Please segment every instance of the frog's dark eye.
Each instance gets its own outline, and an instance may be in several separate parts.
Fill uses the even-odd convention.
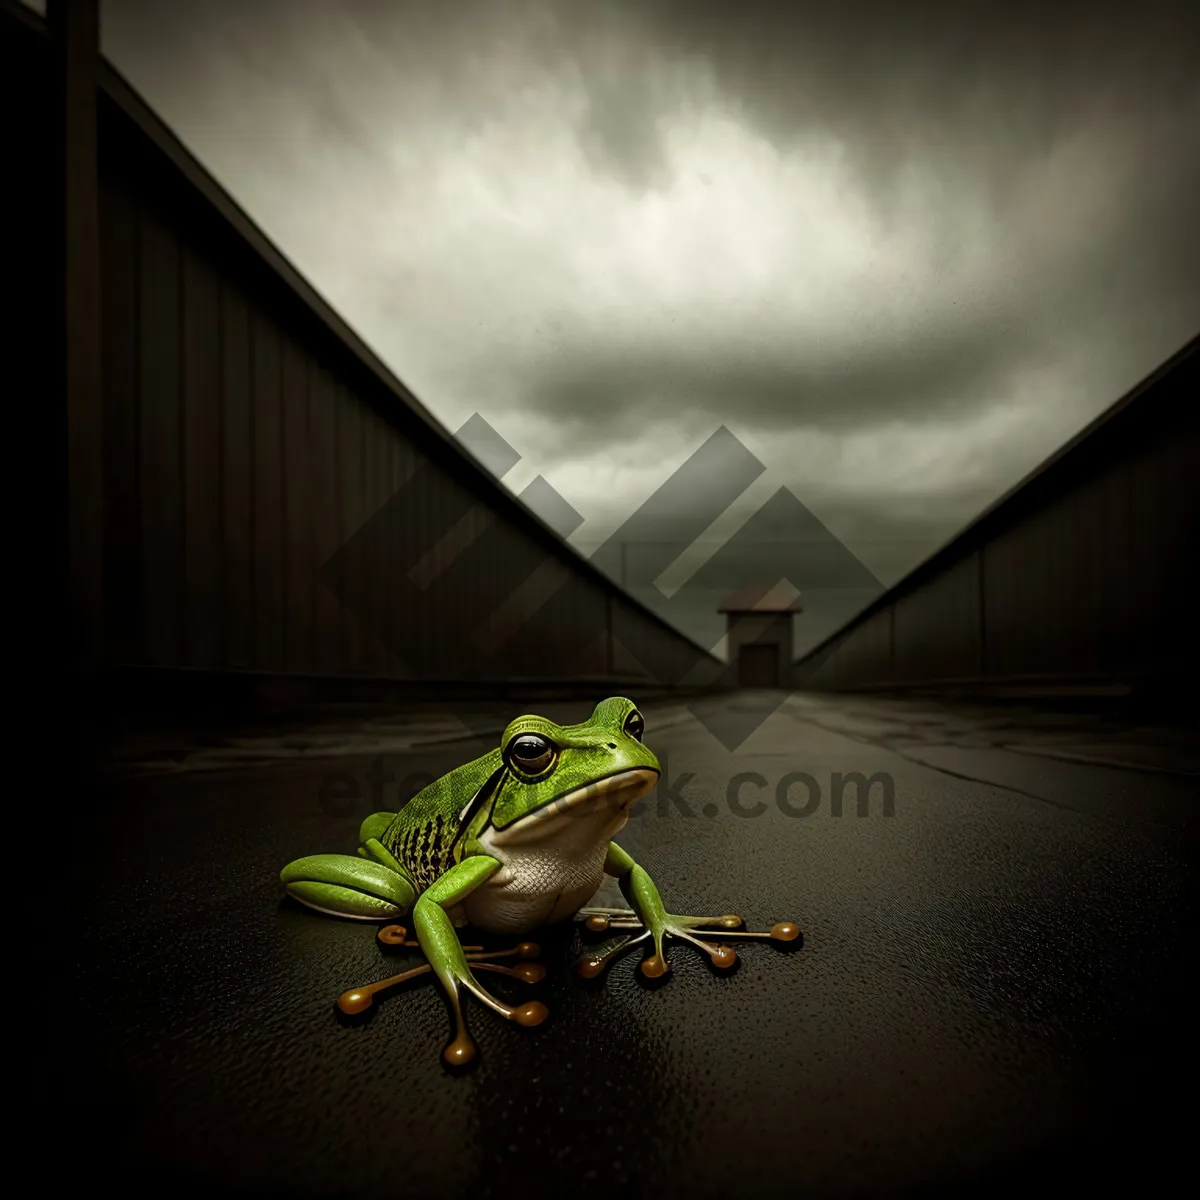
[[[537,776],[546,771],[554,761],[556,750],[555,745],[542,735],[534,733],[520,734],[510,741],[506,753],[506,757],[511,767],[521,774],[528,776]]]
[[[645,727],[644,719],[639,712],[635,711],[630,713],[625,722],[624,730],[627,735],[640,742],[643,736]]]

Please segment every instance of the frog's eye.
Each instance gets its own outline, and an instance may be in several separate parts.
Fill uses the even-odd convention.
[[[554,761],[556,750],[555,745],[542,735],[534,733],[527,733],[516,736],[509,744],[506,753],[506,757],[509,763],[518,773],[528,776],[540,775],[548,769]]]
[[[625,722],[624,730],[627,735],[640,742],[644,734],[645,724],[642,716],[637,710],[630,713]]]

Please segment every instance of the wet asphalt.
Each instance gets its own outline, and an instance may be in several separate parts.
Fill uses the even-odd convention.
[[[380,998],[366,1020],[336,1014],[337,994],[415,964],[412,952],[381,948],[371,927],[321,916],[281,898],[277,872],[290,858],[319,851],[353,851],[361,817],[486,748],[487,731],[516,713],[480,706],[469,721],[482,740],[430,741],[432,735],[356,741],[343,723],[325,743],[276,732],[275,753],[120,764],[96,783],[76,886],[90,901],[64,956],[77,976],[65,1020],[87,1032],[44,1072],[45,1095],[59,1119],[82,1131],[72,1166],[130,1189],[354,1196],[515,1195],[981,1195],[1105,1185],[1154,1191],[1187,1163],[1187,1060],[1194,1051],[1194,1004],[1184,991],[1194,960],[1197,768],[1189,735],[1029,707],[998,710],[942,702],[749,694],[648,708],[647,740],[660,753],[666,776],[617,839],[653,875],[669,907],[684,913],[741,913],[752,930],[790,919],[803,929],[802,945],[738,944],[738,967],[719,973],[697,949],[673,943],[666,980],[648,984],[631,953],[590,986],[569,969],[588,940],[576,925],[541,937],[544,984],[498,979],[497,994],[544,1000],[552,1017],[533,1031],[505,1023],[476,1005],[468,1015],[481,1055],[468,1073],[451,1076],[439,1060],[451,1026],[437,989],[419,980]],[[875,777],[861,812],[851,783],[836,803],[837,778]],[[546,714],[578,721],[589,705],[552,704]]]

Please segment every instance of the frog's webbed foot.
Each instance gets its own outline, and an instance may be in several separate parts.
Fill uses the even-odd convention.
[[[653,939],[654,952],[641,962],[641,972],[648,978],[661,978],[669,969],[669,962],[664,951],[664,940],[671,936],[687,941],[707,954],[715,968],[728,969],[737,964],[737,954],[731,947],[702,940],[690,931],[708,926],[719,926],[723,936],[742,925],[742,918],[732,914],[719,917],[697,917],[667,914],[664,922],[647,927],[630,911],[616,916],[593,912],[585,916],[584,925],[591,932],[615,932],[623,935],[586,952],[575,964],[577,973],[585,978],[595,978],[619,955],[648,939]]]
[[[632,910],[606,909],[581,909],[586,928],[592,932],[629,931],[612,943],[590,950],[576,962],[576,971],[585,978],[592,978],[601,973],[620,953],[652,937],[654,941],[654,953],[641,962],[641,971],[647,978],[659,978],[667,973],[670,965],[664,951],[664,940],[670,936],[685,941],[705,952],[714,967],[728,970],[737,964],[738,956],[732,947],[723,944],[723,940],[733,938],[771,940],[781,945],[794,941],[801,935],[798,926],[791,922],[776,922],[769,931],[746,931],[740,915],[698,916],[665,913],[662,921],[645,926]],[[695,935],[707,929],[722,940],[713,942]]]
[[[584,919],[585,926],[592,932],[602,932],[612,929],[632,929],[643,928],[643,924],[633,909],[586,907],[579,910],[578,916]],[[740,930],[744,925],[744,919],[736,914],[725,914],[712,917],[668,914],[671,921],[686,929],[702,929],[708,927],[718,927],[723,930]]]
[[[505,949],[488,951],[481,945],[467,945],[462,947],[466,960],[478,969],[500,972],[530,983],[542,982],[546,975],[546,968],[540,963],[527,961],[514,968],[495,965],[484,965],[490,960],[515,957],[527,960],[536,959],[540,953],[540,947],[537,943],[525,941]],[[420,949],[422,944],[417,940],[408,938],[406,926],[391,923],[378,931],[377,938],[382,944]]]
[[[517,1006],[507,1005],[482,986],[474,976],[474,971],[488,971],[505,974],[529,983],[536,983],[545,977],[545,968],[540,963],[526,962],[512,968],[481,960],[512,952],[498,952],[494,955],[466,955],[468,968],[463,974],[454,976],[455,986],[445,988],[455,1024],[455,1036],[442,1053],[445,1061],[449,1066],[464,1066],[475,1057],[476,1047],[467,1028],[462,1009],[460,989],[464,989],[499,1016],[526,1027],[533,1027],[541,1024],[549,1015],[548,1009],[539,1001],[533,1001]]]
[[[536,959],[541,949],[536,943],[523,942],[507,949],[486,951],[480,946],[463,947],[465,959],[473,971],[489,971],[506,975],[530,984],[541,982],[546,977],[546,968],[541,963],[529,960]],[[338,997],[337,1006],[341,1012],[349,1016],[359,1015],[371,1008],[377,994],[421,976],[432,976],[434,967],[427,961],[376,983],[349,989]],[[453,1003],[457,1025],[455,1041],[450,1044],[459,1047],[458,1056],[464,1063],[474,1056],[474,1047],[466,1030],[459,1004]],[[420,948],[420,942],[407,940],[405,926],[391,925],[379,930],[378,939],[385,944]],[[518,1023],[535,1024],[540,1022],[520,1019],[523,1009],[542,1008],[537,1003],[513,1010],[485,992],[498,1010],[505,1009]],[[525,960],[514,967],[499,964],[493,960],[513,957]],[[464,1053],[469,1045],[471,1053]]]

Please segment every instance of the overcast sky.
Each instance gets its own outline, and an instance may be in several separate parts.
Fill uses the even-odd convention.
[[[518,491],[540,471],[586,519],[571,541],[594,546],[723,422],[769,467],[741,504],[741,517],[786,484],[887,584],[923,557],[1200,329],[1200,101],[1195,4],[1131,4],[813,3],[617,0],[564,3],[211,0],[189,4],[104,0],[104,51],[309,279],[451,431],[478,410],[525,458],[508,481]]]

